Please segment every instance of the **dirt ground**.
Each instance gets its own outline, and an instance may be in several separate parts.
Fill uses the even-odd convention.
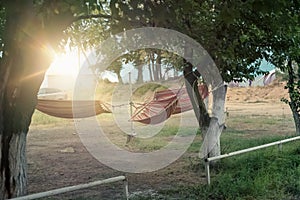
[[[289,106],[282,102],[281,101],[282,98],[290,99],[286,89],[284,89],[285,82],[276,82],[267,86],[247,87],[243,88],[243,87],[228,88],[226,103],[226,107],[229,112],[232,110],[234,114],[251,115],[255,114],[258,115],[280,115],[284,114],[289,115],[291,114]]]
[[[163,188],[171,188],[175,186],[192,184],[201,182],[205,182],[204,170],[197,167],[197,153],[186,153],[179,159],[168,167],[151,173],[135,174],[125,173],[114,170],[102,164],[94,158],[84,147],[75,129],[71,120],[71,122],[53,125],[41,125],[31,126],[28,136],[28,143],[27,147],[28,163],[29,193],[34,193],[87,182],[99,180],[120,175],[127,175],[129,183],[129,192],[132,194],[140,192],[153,192]],[[282,83],[277,83],[267,87],[243,88],[229,88],[227,98],[226,109],[230,117],[239,116],[243,116],[247,117],[255,115],[270,116],[287,116],[290,120],[291,113],[288,106],[279,101],[281,97],[288,97]],[[51,199],[74,199],[79,198],[84,199],[88,198],[99,199],[120,199],[124,196],[123,183],[117,183],[94,187],[89,189],[79,191],[51,197]],[[293,126],[289,125],[289,129],[293,131]]]
[[[29,192],[34,193],[66,186],[89,182],[103,179],[121,175],[126,175],[128,178],[130,192],[135,192],[151,190],[157,190],[163,188],[171,188],[173,184],[192,184],[203,180],[204,176],[196,170],[192,170],[192,161],[189,161],[189,155],[184,156],[168,167],[153,173],[135,174],[130,174],[116,171],[102,164],[90,155],[81,142],[80,138],[75,132],[74,127],[71,125],[52,127],[50,128],[46,126],[32,127],[28,137],[28,145],[27,149],[28,153],[29,187]],[[91,188],[90,190],[81,190],[75,193],[57,196],[57,199],[65,198],[70,199],[77,197],[93,197],[94,195],[101,196],[101,199],[120,199],[124,193],[122,183],[109,184],[110,185]],[[126,138],[123,139],[125,144]]]

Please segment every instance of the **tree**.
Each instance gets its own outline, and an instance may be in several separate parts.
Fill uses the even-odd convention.
[[[261,59],[263,58],[272,63],[277,67],[288,74],[288,81],[286,87],[288,89],[289,99],[281,99],[290,106],[294,119],[296,130],[296,134],[300,136],[300,95],[299,68],[295,67],[299,64],[300,27],[300,21],[299,17],[300,11],[300,1],[296,0],[290,1],[279,0],[275,2],[271,1],[253,1],[251,8],[247,12],[241,13],[241,17],[246,24],[252,24],[256,37],[243,37],[248,41],[249,41],[257,47],[257,53]]]
[[[269,24],[272,28],[272,32],[270,32],[266,37],[269,41],[270,51],[271,53],[267,54],[266,58],[275,65],[279,67],[282,71],[287,72],[288,76],[287,84],[285,87],[288,91],[290,99],[282,99],[282,101],[288,104],[292,112],[293,117],[296,129],[296,134],[300,136],[300,72],[299,68],[300,62],[300,20],[299,16],[300,12],[300,1],[295,0],[287,2],[283,1],[278,2],[279,6],[273,10],[273,15],[265,15]],[[280,24],[285,24],[284,29]],[[273,23],[275,19],[278,23]]]
[[[37,100],[37,93],[42,82],[44,74],[51,62],[52,58],[53,48],[57,47],[62,37],[63,31],[74,21],[86,18],[95,17],[110,17],[105,14],[99,14],[96,16],[86,16],[86,6],[81,2],[68,0],[62,1],[54,1],[50,0],[42,1],[30,1],[13,0],[9,1],[1,1],[1,28],[2,56],[0,66],[0,169],[1,173],[0,178],[0,199],[10,198],[26,194],[27,186],[26,140],[28,130]]]
[[[244,2],[236,1],[196,1],[192,0],[178,1],[171,0],[161,1],[144,1],[130,0],[132,1],[121,2],[115,1],[111,4],[112,14],[116,19],[122,15],[122,20],[117,21],[112,23],[112,28],[116,27],[119,29],[130,29],[144,26],[161,27],[174,29],[191,37],[197,41],[207,50],[214,60],[219,69],[224,81],[228,82],[234,80],[252,79],[255,73],[261,73],[258,67],[259,63],[258,58],[261,58],[263,50],[258,51],[260,42],[263,42],[261,37],[257,37],[259,34],[255,25],[245,23],[245,19],[241,18],[243,12],[250,13],[254,10],[253,5],[259,1]],[[201,129],[207,130],[210,122],[206,109],[202,106],[204,105],[196,87],[199,75],[196,70],[196,66],[191,66],[190,63],[184,63],[184,70],[188,91],[194,107],[195,114],[197,117]],[[220,155],[219,137],[222,131],[222,124],[216,134],[217,142],[209,144],[207,152],[215,152],[209,156]],[[191,98],[196,95],[198,98]],[[255,20],[259,20],[256,16]]]
[[[108,68],[108,70],[109,70],[117,74],[118,80],[121,85],[123,82],[121,75],[121,72],[123,63],[122,58],[121,58],[117,60],[112,63]]]
[[[300,135],[300,115],[299,98],[300,94],[299,89],[299,78],[297,68],[292,66],[292,62],[299,64],[299,54],[300,34],[299,21],[300,3],[298,0],[290,1],[278,0],[280,1],[266,1],[254,0],[256,1],[235,2],[231,1],[223,2],[219,4],[215,4],[214,8],[218,13],[219,18],[214,20],[226,23],[220,23],[219,30],[216,26],[216,38],[222,38],[220,45],[226,48],[220,48],[213,54],[214,48],[208,48],[217,64],[221,64],[220,68],[223,77],[226,81],[234,79],[240,80],[243,77],[250,79],[258,72],[257,67],[261,59],[265,59],[284,71],[288,72],[289,80],[286,87],[289,93],[290,99],[283,99],[284,102],[288,103],[292,111],[296,129],[296,134]],[[223,73],[228,70],[229,74]],[[256,65],[249,65],[254,62]]]
[[[288,91],[290,99],[291,100],[285,99],[283,97],[282,101],[286,103],[290,106],[292,112],[295,125],[296,129],[296,134],[300,136],[300,71],[298,66],[299,65],[299,61],[297,61],[298,65],[296,66],[293,66],[292,58],[289,57],[288,60],[285,71],[286,70],[288,73],[288,81],[286,86],[284,87],[289,90]]]
[[[207,50],[214,60],[219,69],[225,82],[229,82],[233,80],[240,81],[247,79],[253,79],[256,74],[264,73],[259,68],[260,61],[264,58],[274,63],[274,57],[275,55],[282,56],[283,51],[281,45],[285,47],[288,41],[285,39],[288,34],[282,32],[282,23],[274,22],[274,17],[282,20],[287,19],[289,23],[291,14],[296,18],[299,11],[299,2],[295,1],[287,2],[283,0],[274,2],[265,2],[260,0],[246,1],[224,1],[220,0],[212,1],[196,1],[192,0],[176,1],[172,0],[160,1],[140,1],[136,0],[126,1],[111,1],[110,8],[113,19],[110,23],[112,33],[117,33],[121,31],[145,26],[171,28],[179,31],[191,37],[196,40]],[[190,97],[195,95],[199,98],[195,85],[197,85],[200,74],[195,71],[196,66],[192,66],[188,63],[185,63],[181,66],[188,66],[183,69],[185,74],[193,74],[194,76],[186,76],[188,85],[186,86],[194,88],[188,90]],[[195,109],[195,113],[199,121],[200,127],[204,130],[208,128],[210,118],[202,116],[208,116],[201,99],[197,99],[191,98]],[[149,68],[153,75],[153,80],[158,80],[161,75],[159,71],[160,62],[156,62],[156,64]],[[167,60],[159,56],[155,57],[151,51],[152,60]],[[294,118],[297,119],[297,111],[294,104]],[[272,50],[274,56],[269,56]],[[293,105],[294,99],[289,105]],[[297,128],[299,123],[295,122]],[[215,152],[221,153],[217,149]],[[146,62],[147,57],[144,56]]]
[[[77,28],[95,26],[99,23],[109,23],[100,39],[105,38],[106,33],[115,33],[134,28],[146,26],[170,28],[184,33],[198,41],[211,55],[219,69],[225,82],[235,79],[253,78],[254,74],[260,72],[258,68],[259,59],[265,58],[277,64],[282,64],[287,61],[288,65],[282,68],[289,70],[290,77],[295,77],[297,71],[291,67],[291,61],[299,63],[299,1],[295,0],[289,1],[280,0],[276,1],[264,1],[260,0],[244,1],[202,1],[188,0],[182,1],[172,0],[142,1],[138,0],[122,1],[112,0],[105,6],[100,6],[91,0],[86,2],[67,0],[56,1],[50,0],[39,1],[41,0],[30,1],[12,0],[10,1],[0,1],[1,8],[0,13],[1,18],[0,23],[2,56],[0,66],[0,169],[1,173],[0,178],[0,199],[9,198],[25,194],[27,182],[25,146],[26,148],[26,137],[36,102],[36,95],[43,78],[43,74],[50,64],[52,49],[46,48],[51,44],[53,48],[59,44],[64,30],[68,27],[75,28],[69,24],[80,19],[99,18],[105,18],[111,20],[88,20],[79,24]],[[209,123],[214,125],[209,132],[216,140],[208,146],[208,152],[213,156],[220,153],[219,137],[222,131],[222,124],[218,124],[218,119],[212,118]],[[294,113],[294,118],[299,118],[299,89],[299,81],[294,78],[288,83],[291,99],[291,107]],[[196,66],[190,66],[190,63],[185,63],[187,73],[194,73],[197,77]],[[196,84],[197,80],[191,77],[190,87]],[[217,99],[225,99],[225,95],[221,94]],[[196,115],[200,115],[200,109],[195,109]],[[81,39],[77,39],[79,43],[85,46]],[[98,38],[87,42],[93,44]],[[217,106],[221,101],[216,101],[213,105]],[[215,93],[220,88],[212,88]],[[288,28],[282,28],[283,23]],[[86,37],[95,37],[92,34]],[[201,102],[198,96],[197,101]],[[199,105],[196,101],[195,105]]]
[[[260,61],[264,58],[278,66],[282,66],[282,61],[286,62],[288,57],[294,61],[299,60],[295,55],[300,55],[295,52],[299,49],[299,28],[299,1],[296,0],[287,2],[283,0],[275,1],[263,1],[259,0],[247,1],[197,1],[193,0],[177,1],[173,0],[157,1],[142,1],[132,0],[120,2],[115,0],[111,5],[112,13],[115,18],[122,17],[122,19],[112,23],[112,28],[117,27],[117,29],[129,29],[146,26],[170,28],[177,30],[191,37],[197,41],[209,52],[219,69],[224,81],[229,82],[233,80],[237,81],[241,81],[245,79],[253,79],[256,74],[264,73],[259,68]],[[295,122],[297,129],[299,129],[299,109],[297,105],[299,93],[295,78],[288,83],[291,101],[289,103],[294,114]],[[200,108],[194,111],[200,124],[206,126],[209,124],[205,117],[199,117],[205,115],[205,110]],[[196,75],[195,66],[185,63],[185,74],[192,74]],[[191,87],[197,83],[197,77],[186,76]],[[197,107],[202,105],[201,98],[192,103]],[[290,73],[290,77],[295,77],[295,73]],[[189,94],[194,95],[198,91],[194,91]],[[283,28],[283,24],[287,25],[287,29]],[[216,149],[217,155],[220,151]]]

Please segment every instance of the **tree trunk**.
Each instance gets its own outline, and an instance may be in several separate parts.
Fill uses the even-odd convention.
[[[202,131],[203,138],[204,138],[202,146],[200,152],[200,157],[204,158],[217,156],[221,154],[220,143],[220,136],[222,132],[223,128],[225,124],[225,119],[220,119],[219,115],[220,116],[224,116],[224,105],[225,101],[226,93],[225,87],[213,88],[213,110],[212,117],[210,118],[205,105],[199,93],[198,88],[198,77],[201,75],[198,73],[194,73],[192,64],[184,60],[185,65],[184,70],[184,74],[186,83],[186,87],[193,106],[194,111],[196,116],[199,123],[199,126]],[[193,56],[193,52],[187,48],[185,50],[185,58],[189,58],[190,61]]]
[[[137,67],[138,73],[137,83],[139,84],[143,83],[143,66],[140,65],[140,63]]]
[[[155,56],[155,52],[153,51],[151,51],[151,57],[152,67],[153,77],[154,81],[158,81],[159,80],[157,67],[157,63],[155,62],[156,60]]]
[[[9,138],[5,137],[0,137],[2,142],[1,151],[1,165],[2,177],[6,177],[1,179],[1,194],[0,199],[4,199],[19,196],[26,194],[27,190],[27,172],[26,149],[26,132],[21,132],[19,133],[14,133],[10,135],[13,135]]]
[[[222,116],[224,117],[224,109],[226,93],[226,87],[223,86],[218,88],[213,88],[213,111],[209,127],[205,134],[203,143],[201,151],[201,157],[205,158],[218,156],[221,154],[221,150],[220,137],[222,132],[225,125],[225,118],[219,118],[218,116]]]
[[[123,84],[123,81],[121,76],[120,73],[117,73],[117,77],[118,77],[119,84]]]
[[[297,108],[294,102],[290,102],[289,105],[291,109],[293,116],[294,121],[296,130],[296,135],[300,135],[300,118],[299,114],[297,110]]]
[[[27,190],[27,174],[26,151],[26,138],[31,120],[37,101],[37,94],[45,73],[51,62],[51,58],[46,43],[47,34],[51,34],[54,38],[62,31],[59,27],[64,23],[68,24],[69,22],[62,20],[55,26],[55,30],[50,30],[51,26],[44,26],[35,14],[32,1],[11,0],[5,2],[6,19],[4,40],[4,51],[0,66],[0,166],[0,199],[11,198],[26,194]]]
[[[149,58],[148,63],[148,67],[150,79],[151,82],[153,82],[153,78],[151,66],[151,62]]]
[[[174,72],[174,77],[178,77],[178,72],[176,68],[173,68]]]
[[[184,71],[185,83],[187,91],[193,107],[194,112],[198,121],[200,130],[202,130],[202,133],[206,131],[209,126],[210,120],[210,118],[207,110],[198,88],[198,79],[201,75],[198,73],[194,73],[193,69],[193,65],[185,59],[183,61],[184,67]],[[189,48],[185,48],[184,56],[190,60],[192,60],[193,56],[193,50]]]
[[[224,119],[218,119],[217,115],[220,116],[219,112],[224,112],[224,105],[226,93],[225,89],[223,92],[224,87],[218,88],[213,91],[213,110],[218,113],[212,113],[212,117],[210,118],[203,100],[199,92],[198,87],[197,74],[193,73],[192,66],[190,63],[186,63],[186,65],[184,69],[184,73],[186,82],[186,87],[193,106],[194,111],[199,124],[199,127],[202,133],[203,141],[200,157],[204,158],[217,156],[221,154],[220,141],[220,136],[224,127]]]
[[[210,118],[203,100],[200,94],[198,87],[198,79],[197,75],[193,72],[193,66],[185,61],[184,73],[185,81],[186,88],[192,104],[194,111],[195,114],[198,121],[200,130],[202,130],[202,132],[205,132],[209,126],[210,120]]]
[[[25,38],[21,40],[16,40],[6,46],[5,49],[6,55],[2,58],[1,69],[5,68],[9,71],[7,80],[2,82],[3,86],[1,93],[5,94],[1,98],[1,120],[0,124],[1,146],[1,157],[0,161],[1,165],[1,175],[0,179],[1,189],[1,195],[0,199],[10,198],[26,194],[27,178],[26,147],[26,137],[31,120],[31,117],[34,111],[36,103],[36,97],[39,87],[42,82],[45,70],[41,71],[40,67],[50,65],[50,60],[44,60],[45,56],[41,49],[33,47],[32,46],[35,42],[30,38]]]
[[[158,80],[161,80],[162,78],[161,62],[162,57],[161,59],[161,51],[158,51],[157,53],[156,64],[157,76]]]
[[[288,102],[289,105],[292,112],[295,125],[296,129],[296,135],[300,135],[300,115],[298,110],[297,103],[299,101],[298,96],[298,92],[299,92],[295,86],[295,82],[294,78],[296,77],[294,71],[292,64],[292,60],[290,59],[289,58],[287,67],[288,71],[288,75],[289,79],[287,84],[289,96],[290,98],[290,102]]]

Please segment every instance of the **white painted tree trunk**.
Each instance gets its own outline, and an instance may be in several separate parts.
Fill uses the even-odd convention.
[[[184,54],[188,64],[197,59],[201,58],[198,63],[197,69],[207,84],[212,86],[213,102],[211,120],[210,118],[208,129],[207,127],[207,123],[204,123],[205,126],[201,128],[203,132],[203,142],[201,147],[199,156],[202,158],[217,156],[221,154],[220,140],[220,136],[225,125],[224,112],[225,103],[226,91],[222,78],[218,69],[214,62],[205,50],[193,52],[193,49],[190,49],[188,45],[184,49]],[[199,105],[202,104],[201,108],[207,111],[205,108],[205,105],[199,95],[198,95],[197,99],[198,101],[197,105],[193,106],[198,122],[205,121],[207,120],[201,120],[204,112],[201,112]],[[189,80],[189,76],[194,70],[190,69],[185,75],[186,80]],[[190,66],[185,66],[185,69],[191,68],[191,64]],[[189,94],[189,95],[192,100],[193,96]]]
[[[222,132],[225,125],[225,117],[224,113],[225,101],[226,93],[226,89],[223,85],[218,88],[213,89],[213,110],[211,119],[209,127],[207,131],[204,135],[204,138],[203,143],[200,150],[200,157],[203,158],[212,157],[217,156],[221,154],[220,137]]]
[[[27,192],[27,171],[26,148],[26,133],[24,132],[13,134],[8,145],[8,149],[2,149],[7,147],[5,146],[0,146],[1,157],[3,150],[8,152],[8,158],[5,158],[6,162],[1,164],[8,166],[3,169],[1,179],[0,177],[1,185],[1,191],[7,191],[2,193],[1,194],[0,199],[5,199],[17,196],[25,195]],[[4,186],[8,187],[7,184],[9,184],[10,191],[6,190]],[[2,136],[0,136],[0,139],[2,139]]]

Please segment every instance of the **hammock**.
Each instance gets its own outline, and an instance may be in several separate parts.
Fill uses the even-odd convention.
[[[180,89],[166,90],[155,92],[153,99],[150,102],[143,104],[139,107],[137,107],[131,118],[132,121],[134,121],[146,124],[157,124],[162,122],[168,119],[172,114],[176,114],[191,110],[193,109],[192,105],[189,98],[188,94],[185,88]],[[51,116],[63,118],[83,118],[90,117],[104,113],[112,113],[108,106],[109,105],[104,103],[99,100],[78,100],[74,101],[70,100],[51,100],[39,99],[37,104],[36,109],[42,112]],[[203,99],[208,96],[208,91],[207,86],[203,85],[199,85],[199,91]]]
[[[175,95],[166,99],[157,100],[153,100],[146,104],[137,108],[131,118],[132,121],[134,121],[146,124],[157,124],[162,122],[169,118],[176,108],[177,106],[178,100],[176,96]]]
[[[155,92],[153,99],[148,103],[141,106],[137,108],[131,118],[132,121],[134,121],[146,124],[157,124],[162,122],[169,118],[172,114],[176,114],[188,111],[193,109],[191,102],[186,89],[184,87],[180,89],[166,90]],[[205,99],[208,95],[208,89],[206,85],[201,85],[198,87],[201,95],[202,99]]]
[[[37,104],[36,109],[42,112],[51,116],[63,118],[81,118],[90,117],[103,113],[111,113],[111,111],[105,104],[98,100],[95,101],[91,100],[78,100],[74,101],[70,100],[45,100],[39,99]]]

